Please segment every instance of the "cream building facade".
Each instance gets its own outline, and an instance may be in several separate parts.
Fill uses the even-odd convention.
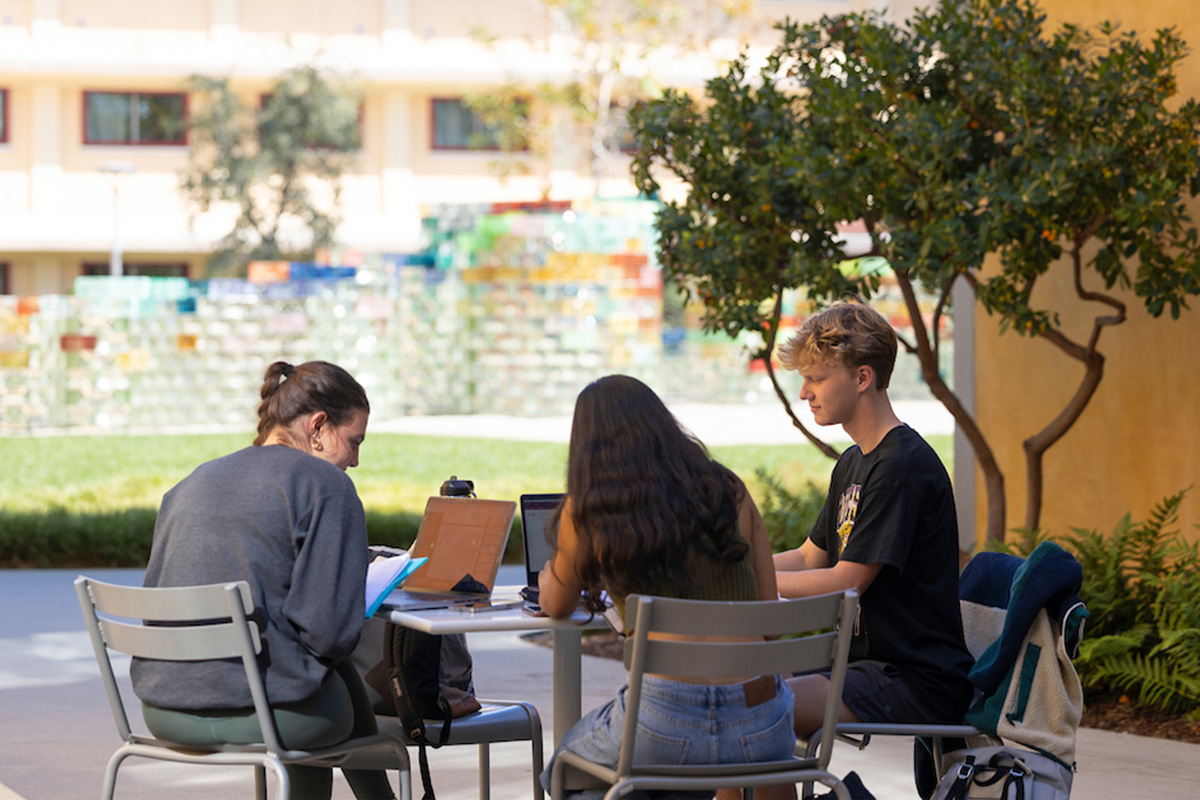
[[[524,174],[501,178],[495,167],[497,153],[435,143],[435,108],[453,107],[467,93],[506,83],[559,82],[579,71],[578,46],[542,3],[531,0],[137,0],[0,0],[0,293],[31,295],[67,292],[78,274],[107,273],[111,251],[119,250],[126,273],[203,276],[206,251],[228,228],[228,212],[215,211],[192,220],[177,187],[189,154],[185,136],[157,131],[154,120],[187,115],[186,80],[196,74],[230,78],[236,91],[251,102],[289,67],[313,62],[352,76],[365,91],[361,117],[363,147],[344,179],[340,246],[370,252],[406,252],[417,246],[421,208],[438,203],[521,202],[630,195],[626,163],[614,163],[597,179],[570,137],[564,136],[543,156],[521,156]],[[884,6],[879,0],[751,1],[735,24],[720,26],[722,0],[687,0],[685,25],[709,37],[699,49],[662,48],[633,68],[651,73],[660,84],[698,87],[743,45],[769,48],[778,38],[770,23],[786,16],[799,20]]]

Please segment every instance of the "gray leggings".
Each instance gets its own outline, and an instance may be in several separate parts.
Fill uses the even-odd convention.
[[[347,660],[337,666],[314,696],[301,701],[273,706],[273,714],[283,747],[303,749],[331,746],[352,737],[369,735],[378,732],[375,717],[360,679],[351,662]],[[262,738],[257,716],[253,709],[237,709],[194,711],[171,710],[143,704],[143,716],[151,734],[176,742],[195,745],[260,743]],[[291,795],[294,800],[328,800],[332,793],[332,768],[288,764],[286,768],[291,784]],[[383,770],[342,770],[357,800],[393,800],[394,794]]]

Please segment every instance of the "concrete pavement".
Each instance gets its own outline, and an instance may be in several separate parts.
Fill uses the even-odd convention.
[[[0,800],[70,800],[95,797],[100,790],[105,762],[119,744],[71,583],[77,572],[68,570],[0,571],[0,719]],[[1086,729],[1079,731],[1078,769],[1073,796],[1077,800],[1193,800],[1200,777],[1200,746]],[[540,710],[551,742],[551,651],[524,642],[515,634],[485,634],[470,637],[479,695],[532,700]],[[249,768],[201,768],[132,759],[122,770],[117,794],[125,800],[183,800],[253,796]],[[863,752],[839,744],[835,749],[834,769],[839,775],[855,769],[879,800],[912,800],[916,795],[911,783],[911,741],[880,739]],[[435,786],[442,800],[466,800],[477,796],[475,748],[459,747],[430,752]],[[531,779],[527,745],[511,744],[492,748],[492,793],[496,800],[528,799]],[[584,656],[585,711],[611,698],[624,678],[619,663]],[[140,584],[140,570],[85,570],[91,576],[114,582]],[[335,784],[335,800],[349,800],[353,796],[339,775]],[[519,568],[504,567],[501,583],[519,583]]]

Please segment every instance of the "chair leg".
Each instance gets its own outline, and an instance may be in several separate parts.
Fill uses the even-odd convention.
[[[408,759],[406,750],[403,745],[398,745],[398,759],[400,766],[398,778],[400,785],[400,800],[412,800],[411,775],[411,765]]]
[[[272,760],[271,765],[276,775],[277,781],[277,785],[276,800],[290,800],[290,781],[284,765],[279,760]]]
[[[826,786],[832,790],[838,800],[853,800],[850,796],[849,791],[843,782],[831,776],[831,780],[826,780],[820,781]]]
[[[544,791],[540,781],[540,776],[544,768],[543,753],[543,747],[540,735],[532,737],[531,747],[532,751],[532,757],[531,761],[533,768],[533,794],[534,800],[544,800]]]
[[[103,791],[103,800],[112,800],[114,796],[117,772],[122,763],[128,756],[132,754],[119,749],[110,759],[106,768],[105,781]]]
[[[488,743],[481,743],[479,746],[479,794],[480,800],[490,800],[490,749]]]
[[[824,730],[818,729],[809,738],[805,743],[804,752],[804,758],[810,758],[814,757],[819,747]],[[801,783],[799,787],[799,796],[800,800],[809,800],[815,796],[815,785],[813,781],[809,780]]]

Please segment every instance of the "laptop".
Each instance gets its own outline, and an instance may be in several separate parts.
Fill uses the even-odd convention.
[[[415,541],[410,551],[413,558],[425,557],[429,560],[385,600],[386,606],[394,610],[424,610],[487,602],[490,598],[511,528],[516,506],[512,501],[437,496],[429,498]]]
[[[549,493],[545,494],[525,494],[520,496],[520,511],[522,527],[523,549],[527,583],[526,589],[522,591],[522,597],[530,603],[536,604],[538,597],[539,573],[551,555],[551,547],[547,541],[546,526],[563,499],[564,493]]]

